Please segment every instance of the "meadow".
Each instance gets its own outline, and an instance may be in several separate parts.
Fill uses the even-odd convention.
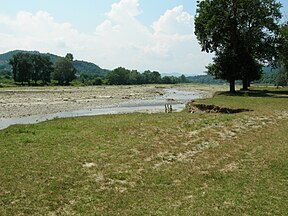
[[[243,109],[247,111],[231,114],[201,111],[196,109],[194,113],[187,112],[190,107],[180,113],[161,113],[149,114],[141,113],[57,119],[33,125],[16,125],[0,131],[0,215],[207,215],[287,215],[288,181],[288,88],[265,87],[265,88],[254,88],[249,92],[240,92],[234,95],[224,92],[218,92],[211,98],[197,100],[193,103],[211,105],[234,109]]]

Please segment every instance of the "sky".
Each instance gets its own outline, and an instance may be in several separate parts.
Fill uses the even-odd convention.
[[[16,49],[25,50],[32,50],[64,56],[68,53],[72,53],[75,59],[89,61],[94,63],[105,69],[113,69],[121,66],[130,69],[158,71],[162,73],[175,73],[189,75],[204,74],[205,66],[212,62],[212,55],[202,52],[194,33],[194,18],[196,10],[196,0],[68,0],[0,0],[0,54]],[[280,0],[283,6],[282,13],[287,14],[286,19],[288,21],[288,0]]]

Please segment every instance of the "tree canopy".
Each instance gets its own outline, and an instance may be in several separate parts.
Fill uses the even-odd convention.
[[[273,61],[276,54],[276,46],[278,42],[278,38],[279,22],[281,18],[280,9],[282,5],[274,0],[203,0],[198,1],[195,22],[195,33],[203,51],[210,52],[215,54],[214,60],[214,64],[208,66],[208,73],[218,78],[224,79],[230,82],[230,91],[235,92],[235,80],[239,79],[243,81],[243,89],[247,89],[249,82],[260,78],[261,72],[262,64]]]
[[[41,80],[44,85],[50,82],[51,73],[53,69],[52,66],[52,62],[51,62],[49,57],[36,54],[24,53],[17,53],[11,58],[9,63],[11,64],[12,68],[13,77],[15,82],[19,82],[23,85],[24,83],[28,83],[29,86],[32,80],[36,85],[39,80]]]
[[[278,85],[287,86],[288,84],[288,23],[286,23],[282,25],[280,29],[280,45],[278,48],[278,66],[279,64],[281,68],[276,79],[276,84]]]
[[[34,54],[32,57],[33,66],[34,70],[33,70],[31,78],[35,83],[36,85],[38,80],[41,80],[43,84],[47,84],[50,83],[51,79],[51,74],[53,70],[52,63],[50,60],[51,59],[47,56],[38,55]]]
[[[178,78],[173,76],[164,76],[162,79],[160,73],[156,71],[151,72],[150,70],[147,70],[142,73],[141,73],[136,70],[130,70],[123,67],[118,67],[110,72],[107,76],[107,80],[108,84],[113,85],[127,85],[148,84],[169,84],[184,83],[189,82],[187,78],[183,75]]]
[[[73,55],[68,53],[65,58],[59,58],[58,61],[55,62],[54,68],[53,79],[57,80],[59,85],[69,85],[70,82],[76,78],[76,70],[73,65]]]

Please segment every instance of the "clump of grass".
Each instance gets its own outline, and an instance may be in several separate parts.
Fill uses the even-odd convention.
[[[144,114],[114,115],[61,119],[57,119],[34,125],[19,125],[0,131],[0,215],[205,215],[285,215],[288,211],[285,201],[287,197],[288,159],[287,161],[288,102],[284,90],[281,94],[276,90],[268,89],[264,96],[251,95],[247,97],[242,95],[230,96],[218,93],[214,98],[196,101],[205,104],[213,104],[219,106],[250,109],[254,111],[228,115],[216,113],[200,113]]]

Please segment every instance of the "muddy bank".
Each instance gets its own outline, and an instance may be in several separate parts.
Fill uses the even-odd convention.
[[[248,109],[236,108],[221,107],[216,105],[210,104],[203,104],[195,103],[195,101],[192,101],[188,103],[187,102],[186,107],[187,111],[191,113],[203,112],[208,113],[216,113],[229,114],[233,114],[238,113],[252,111]]]

